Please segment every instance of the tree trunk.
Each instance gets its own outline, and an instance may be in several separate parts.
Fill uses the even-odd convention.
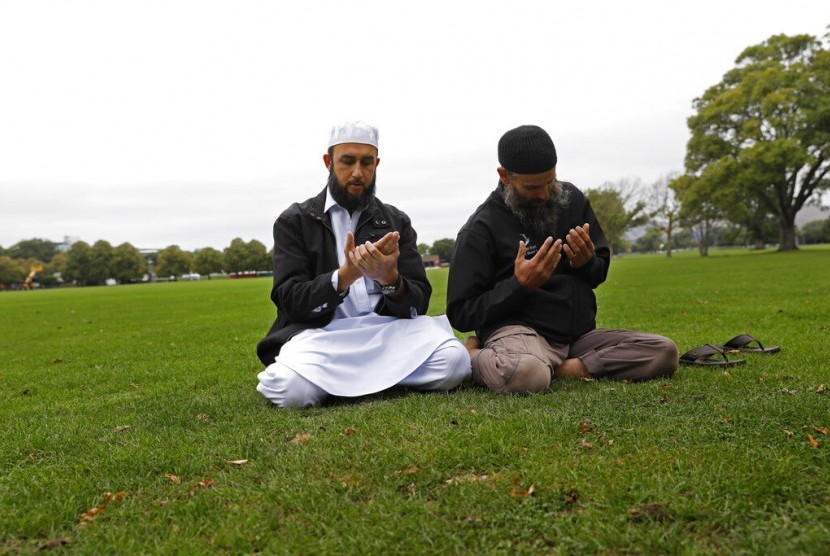
[[[666,230],[667,241],[666,244],[667,257],[670,258],[672,257],[672,231],[673,233],[672,227],[670,222]]]
[[[783,251],[798,250],[798,247],[796,243],[796,235],[794,222],[787,222],[781,219],[780,224],[780,242],[778,251]]]

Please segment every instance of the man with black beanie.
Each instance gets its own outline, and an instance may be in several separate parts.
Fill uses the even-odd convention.
[[[549,389],[552,379],[565,377],[602,378],[637,381],[672,376],[678,365],[678,350],[673,341],[662,336],[637,331],[596,328],[596,299],[593,290],[605,280],[610,262],[610,248],[587,198],[573,184],[556,180],[557,151],[549,135],[539,126],[524,125],[504,133],[498,144],[498,187],[471,216],[458,235],[449,276],[447,306],[447,316],[455,329],[477,333],[465,342],[471,356],[473,381],[500,392],[534,392]]]

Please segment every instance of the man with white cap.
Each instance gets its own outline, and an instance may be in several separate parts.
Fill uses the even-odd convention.
[[[257,354],[267,368],[258,374],[258,391],[280,407],[305,407],[318,405],[330,396],[356,397],[399,386],[422,390],[448,390],[457,386],[471,375],[468,351],[454,335],[446,317],[426,317],[431,290],[417,246],[417,236],[406,213],[375,198],[376,169],[378,165],[378,129],[361,122],[350,122],[332,127],[327,153],[322,156],[329,173],[328,186],[315,197],[291,205],[274,223],[274,274],[271,298],[277,309],[277,319],[266,336],[257,346]]]
[[[657,334],[618,329],[596,328],[596,299],[593,290],[605,280],[611,259],[609,247],[588,199],[572,184],[557,180],[555,146],[545,130],[537,126],[525,125],[507,131],[498,142],[499,184],[459,232],[448,281],[447,314],[456,330],[477,332],[465,342],[472,356],[472,380],[500,392],[535,392],[549,389],[553,378],[574,377],[638,381],[672,376],[678,365],[678,351],[673,341]]]

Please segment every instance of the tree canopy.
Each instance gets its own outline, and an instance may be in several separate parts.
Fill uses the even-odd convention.
[[[761,232],[765,217],[772,214],[777,220],[780,233],[779,250],[795,249],[795,216],[801,208],[830,186],[830,54],[821,41],[810,35],[775,35],[762,43],[745,49],[736,60],[736,67],[725,74],[721,82],[711,87],[693,103],[697,113],[687,120],[692,136],[687,147],[686,165],[689,178],[683,182],[681,199],[688,215],[687,200],[704,197],[731,221]]]
[[[625,249],[627,245],[623,238],[626,232],[647,222],[648,218],[645,212],[645,202],[634,199],[635,197],[639,182],[624,179],[614,183],[609,182],[597,189],[588,189],[585,194],[589,200],[612,251],[619,252]]]

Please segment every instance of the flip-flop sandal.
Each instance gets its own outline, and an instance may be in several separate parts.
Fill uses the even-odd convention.
[[[780,346],[769,346],[765,347],[759,340],[748,334],[740,334],[719,347],[725,351],[730,352],[763,353],[769,354],[778,353],[780,350]],[[758,346],[752,346],[753,343]]]
[[[729,360],[724,350],[717,346],[710,344],[705,344],[688,351],[679,358],[679,362],[686,365],[707,366],[725,366],[729,367],[746,363],[745,359]],[[723,359],[714,358],[715,355],[720,355]]]

